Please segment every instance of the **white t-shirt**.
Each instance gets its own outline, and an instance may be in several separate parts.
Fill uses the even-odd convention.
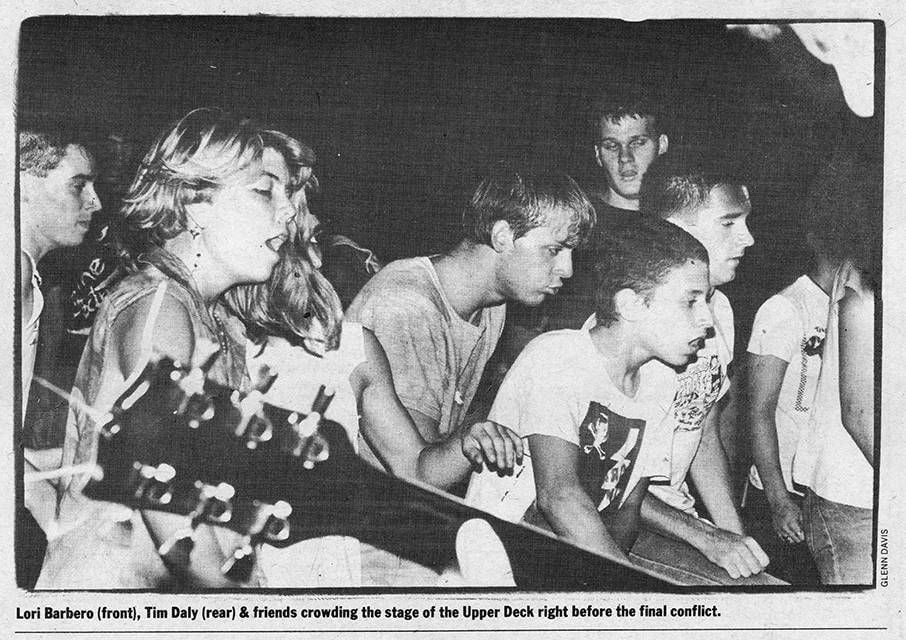
[[[349,381],[350,373],[365,360],[362,325],[344,322],[340,348],[317,357],[300,346],[294,346],[281,338],[270,337],[264,347],[248,343],[246,347],[248,369],[254,381],[260,368],[265,365],[279,375],[263,398],[267,403],[308,414],[322,384],[334,388],[336,393],[324,417],[339,423],[345,428],[354,448],[358,451],[358,415],[356,398]],[[357,539],[346,536],[326,536],[298,542],[284,549],[263,545],[259,553],[259,566],[268,587],[356,587],[362,585],[360,544]]]
[[[829,297],[809,276],[803,275],[790,285],[766,301],[756,314],[747,352],[762,356],[773,356],[788,363],[777,401],[775,416],[781,470],[788,490],[794,492],[792,473],[793,460],[800,434],[808,425],[817,386],[825,337]],[[749,481],[759,489],[763,487],[755,465],[751,465]]]
[[[835,278],[828,316],[826,336],[814,405],[809,426],[801,435],[793,465],[793,474],[796,481],[809,487],[819,496],[830,501],[866,509],[873,509],[874,481],[873,469],[843,425],[840,399],[839,378],[839,324],[838,319],[839,301],[843,298],[849,265],[845,265],[838,272]]]
[[[670,484],[650,484],[649,491],[672,507],[696,515],[693,499],[686,483],[686,477],[699,446],[702,434],[702,423],[719,399],[725,395],[729,388],[728,368],[733,358],[734,336],[733,312],[729,301],[723,293],[715,291],[709,303],[714,322],[714,335],[707,339],[695,362],[690,363],[680,372],[657,360],[645,364],[642,371],[657,378],[660,384],[675,389],[675,394],[671,410],[675,429],[671,459]]]
[[[430,257],[419,257],[392,262],[376,274],[356,296],[346,313],[346,318],[359,323],[373,332],[384,349],[392,370],[394,388],[402,403],[410,412],[417,411],[437,422],[437,435],[423,430],[421,435],[428,442],[444,440],[459,428],[477,391],[486,364],[495,350],[505,322],[506,308],[504,304],[479,309],[469,321],[460,317],[448,299]],[[379,460],[365,443],[362,457],[376,464]]]
[[[629,398],[616,388],[606,373],[605,362],[594,345],[587,329],[548,332],[532,340],[519,356],[505,377],[489,414],[489,419],[510,428],[524,438],[535,434],[557,437],[578,446],[580,480],[599,511],[616,508],[642,478],[654,476],[668,477],[672,424],[668,418],[672,389],[653,384],[654,380],[643,374],[635,398]],[[477,507],[511,521],[519,521],[535,501],[536,494],[530,450],[522,465],[511,475],[502,477],[492,470],[472,473],[466,500]]]

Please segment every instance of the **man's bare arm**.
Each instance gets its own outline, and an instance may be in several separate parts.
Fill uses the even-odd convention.
[[[701,496],[703,502],[715,523],[720,527],[738,534],[744,534],[743,526],[734,502],[726,452],[719,436],[719,407],[715,405],[703,421],[701,442],[694,458],[689,472]]]
[[[749,420],[751,431],[753,457],[771,510],[774,529],[781,536],[788,537],[795,542],[802,542],[804,538],[801,510],[792,499],[787,489],[781,468],[776,423],[776,409],[779,395],[788,366],[786,361],[775,356],[750,354],[748,360]]]
[[[870,464],[874,465],[874,314],[872,301],[848,288],[839,306],[839,384],[841,404],[841,416],[843,425]]]
[[[441,488],[446,488],[463,479],[473,467],[485,464],[494,469],[509,471],[522,459],[522,440],[508,429],[490,422],[485,422],[462,426],[456,433],[445,439],[439,434],[437,421],[416,410],[407,410],[400,401],[394,389],[391,369],[383,349],[373,333],[364,329],[366,361],[354,371],[350,381],[360,398],[363,434],[390,471],[396,475],[415,478]],[[430,435],[427,442],[424,436],[425,432]]]
[[[620,548],[609,533],[591,499],[581,485],[578,475],[578,446],[554,436],[533,435],[528,437],[536,486],[538,508],[558,535],[587,548],[606,555],[626,559]]]
[[[732,578],[747,577],[761,572],[768,565],[768,558],[755,540],[749,537],[721,529],[691,515],[669,506],[650,493],[645,498],[641,507],[641,519],[648,527],[668,537],[688,543],[702,553],[708,560],[724,569]]]

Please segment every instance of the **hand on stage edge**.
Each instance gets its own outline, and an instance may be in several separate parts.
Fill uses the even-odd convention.
[[[769,563],[769,559],[760,546],[753,538],[741,535],[714,527],[710,536],[710,544],[702,551],[710,561],[722,567],[733,578],[747,577],[762,572]]]

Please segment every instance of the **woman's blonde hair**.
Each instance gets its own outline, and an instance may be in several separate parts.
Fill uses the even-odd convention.
[[[265,129],[250,119],[239,119],[218,109],[202,108],[191,111],[157,139],[145,157],[123,201],[120,215],[114,221],[114,231],[121,258],[127,270],[136,271],[149,263],[162,268],[170,275],[184,276],[184,266],[162,249],[165,242],[187,231],[191,225],[186,205],[207,201],[235,175],[253,163],[261,161],[265,149],[272,148],[281,153],[285,159],[294,182],[300,182],[300,176],[314,161],[314,153],[308,148],[281,132]],[[298,184],[291,184],[289,188],[298,189]]]
[[[312,230],[306,219],[307,211],[305,193],[317,190],[317,180],[309,167],[315,162],[311,151],[311,163],[299,174],[304,179],[298,186],[292,198],[296,213],[289,240],[281,247],[279,261],[267,282],[233,287],[224,294],[223,299],[227,307],[245,323],[248,337],[255,343],[262,343],[268,335],[278,335],[317,354],[319,350],[311,349],[311,342],[322,343],[325,350],[333,350],[339,347],[342,325],[342,308],[339,297],[330,283],[312,263],[309,256],[312,240]]]

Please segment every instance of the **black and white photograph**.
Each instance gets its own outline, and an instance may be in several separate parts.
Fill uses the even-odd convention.
[[[897,422],[880,403],[887,365],[885,293],[897,276],[883,260],[898,212],[889,210],[891,135],[889,24],[878,14],[780,19],[773,13],[622,20],[617,16],[268,14],[118,15],[77,11],[16,19],[14,118],[14,290],[10,478],[9,616],[18,634],[223,633],[268,637],[295,630],[359,633],[639,630],[825,631],[877,638],[903,631],[902,611],[885,613],[904,532],[889,503],[902,480],[886,443]]]

